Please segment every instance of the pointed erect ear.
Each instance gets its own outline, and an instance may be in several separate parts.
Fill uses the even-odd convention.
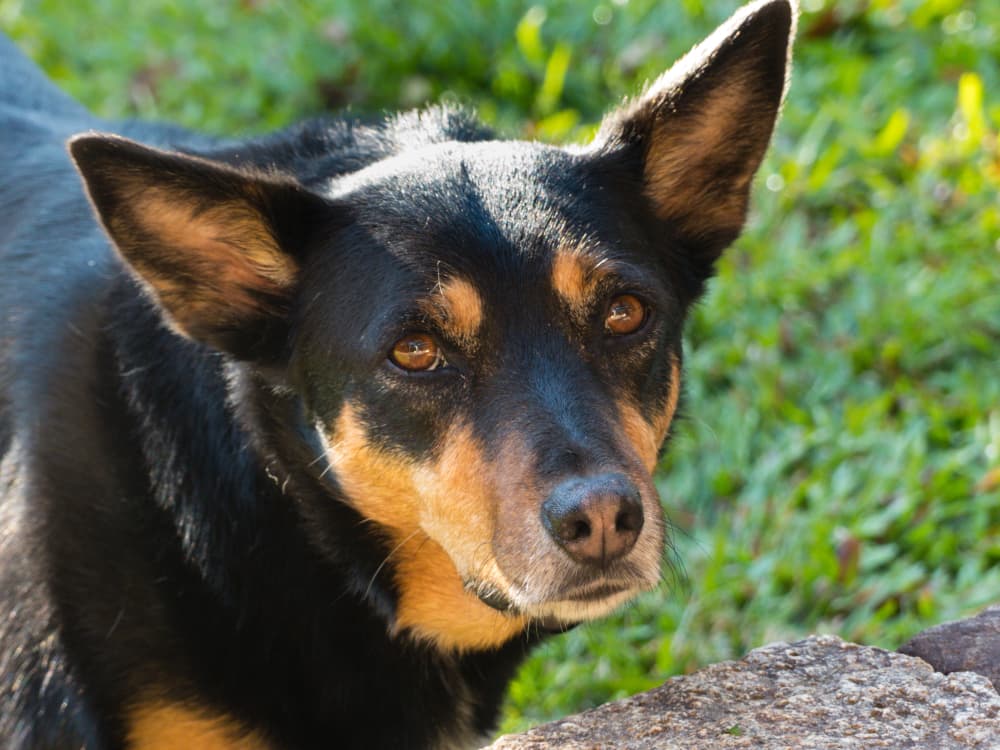
[[[762,0],[744,7],[652,84],[640,97],[607,116],[590,150],[616,165],[638,169],[641,189],[655,218],[668,223],[670,232],[699,257],[693,258],[707,275],[714,260],[740,232],[746,216],[751,180],[765,154],[786,88],[790,53],[797,11],[794,0]]]
[[[284,330],[288,304],[295,287],[299,268],[296,255],[323,202],[290,179],[248,174],[224,164],[182,154],[150,148],[117,136],[86,134],[70,139],[69,149],[101,222],[125,261],[166,313],[167,321],[182,334],[247,360],[262,357]]]

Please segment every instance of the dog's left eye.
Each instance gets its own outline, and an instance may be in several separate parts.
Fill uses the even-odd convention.
[[[638,298],[630,294],[622,294],[613,298],[608,308],[604,323],[605,331],[612,335],[625,335],[639,331],[646,319],[647,314],[646,307]]]
[[[390,360],[402,369],[414,372],[435,370],[447,364],[439,346],[433,337],[426,333],[411,333],[396,341],[389,355]]]

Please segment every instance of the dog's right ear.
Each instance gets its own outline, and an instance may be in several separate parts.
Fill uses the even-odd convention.
[[[742,8],[637,97],[609,115],[587,151],[623,178],[615,182],[640,204],[645,205],[659,226],[656,234],[674,239],[675,251],[684,253],[696,280],[691,296],[696,296],[722,250],[739,235],[747,212],[751,180],[766,152],[787,85],[791,47],[797,11],[796,0],[758,0]]]
[[[69,140],[69,149],[100,220],[124,260],[166,313],[167,322],[179,333],[244,359],[268,358],[286,331],[286,312],[300,271],[297,253],[327,204],[285,176],[248,173],[221,163],[179,153],[158,150],[112,135],[84,134]]]

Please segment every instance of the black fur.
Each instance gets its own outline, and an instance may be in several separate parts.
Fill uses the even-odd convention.
[[[573,150],[499,140],[466,113],[438,108],[367,125],[347,120],[309,122],[249,143],[215,140],[167,126],[99,121],[52,87],[8,41],[0,39],[0,423],[0,746],[13,749],[125,748],[127,711],[145,685],[155,685],[161,699],[230,718],[280,749],[324,747],[425,748],[485,735],[494,728],[505,685],[544,629],[540,624],[494,649],[451,652],[392,631],[399,595],[386,534],[350,505],[322,456],[315,420],[332,420],[347,400],[363,405],[362,418],[373,442],[394,455],[422,459],[456,417],[465,416],[481,444],[493,445],[515,430],[525,438],[541,478],[558,478],[624,460],[613,445],[611,403],[628,396],[652,419],[671,390],[670,356],[679,356],[683,320],[721,248],[710,227],[704,253],[657,215],[644,191],[656,106],[619,126],[603,149]],[[248,309],[187,323],[147,281],[151,275],[192,284],[215,271],[183,266],[169,244],[114,224],[131,199],[119,189],[124,172],[130,180],[168,181],[190,200],[192,217],[226,201],[242,202],[299,272],[294,286],[247,288]],[[597,328],[567,319],[550,287],[551,256],[573,242],[596,242],[622,269],[602,298],[627,290],[648,303],[650,316],[635,339],[606,340]],[[426,323],[413,311],[412,298],[438,281],[442,270],[472,279],[490,314],[474,347],[445,339],[450,367],[403,378],[384,358],[397,337]],[[746,159],[759,161],[781,98],[791,15],[787,2],[763,6],[774,18],[744,22],[768,71],[762,145]],[[120,140],[88,139],[72,146],[94,202],[119,245],[120,256],[102,232],[66,151],[66,138],[85,130],[108,131],[167,151],[149,151]],[[228,300],[226,288],[210,290],[211,305]]]

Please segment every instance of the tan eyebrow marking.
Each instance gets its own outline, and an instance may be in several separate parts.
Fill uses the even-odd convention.
[[[615,270],[615,263],[591,250],[585,244],[559,248],[552,261],[551,280],[553,288],[569,309],[577,323],[584,324],[591,304],[594,292],[599,282]]]
[[[440,325],[444,332],[461,341],[470,342],[476,338],[484,317],[484,304],[481,296],[473,284],[465,278],[454,276],[438,282],[432,295],[422,303],[421,308]]]

